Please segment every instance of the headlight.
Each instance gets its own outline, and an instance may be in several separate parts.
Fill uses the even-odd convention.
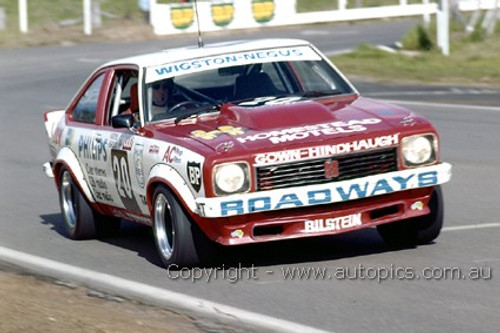
[[[434,134],[428,134],[426,135],[417,135],[403,138],[402,143],[402,151],[404,158],[405,165],[409,167],[432,163],[436,160],[437,150],[437,140]]]
[[[223,164],[215,166],[213,174],[214,183],[215,187],[215,191],[217,195],[224,195],[241,192],[246,192],[249,188],[249,169],[247,163],[231,163]]]

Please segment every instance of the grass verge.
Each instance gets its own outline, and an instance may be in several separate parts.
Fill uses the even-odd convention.
[[[474,86],[478,85],[500,87],[500,32],[491,36],[478,39],[460,34],[453,34],[451,43],[450,56],[445,56],[435,49],[426,51],[390,53],[369,45],[360,45],[351,53],[335,56],[330,59],[348,76],[360,76],[386,82],[412,82],[442,84],[457,84]]]

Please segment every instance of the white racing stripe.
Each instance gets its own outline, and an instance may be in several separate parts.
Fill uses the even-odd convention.
[[[193,314],[195,318],[217,323],[221,323],[233,328],[240,328],[246,331],[267,332],[305,332],[320,333],[327,332],[312,327],[240,309],[152,286],[102,273],[73,266],[36,256],[17,251],[0,246],[0,260],[22,268],[28,271],[58,279],[78,283],[105,292],[155,305],[189,314]]]
[[[500,223],[483,223],[481,224],[468,225],[458,226],[445,227],[441,230],[444,231],[453,231],[470,230],[488,228],[493,228],[500,227]]]

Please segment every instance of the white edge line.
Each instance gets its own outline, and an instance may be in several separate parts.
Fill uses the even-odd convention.
[[[476,229],[491,228],[500,227],[500,223],[482,223],[484,224],[464,225],[462,226],[446,227],[443,228],[442,231],[451,231],[470,230]]]
[[[116,295],[144,302],[146,304],[161,306],[168,309],[180,311],[186,311],[198,317],[203,317],[234,325],[236,327],[243,327],[258,331],[289,332],[302,332],[323,333],[328,332],[319,329],[281,319],[244,310],[230,306],[221,304],[156,287],[102,273],[81,268],[21,252],[0,246],[0,261],[9,263],[35,273],[62,280],[66,279],[70,282],[80,283],[86,286]]]
[[[383,99],[383,101],[388,103],[395,104],[402,104],[422,106],[444,107],[449,108],[472,109],[487,111],[493,111],[500,112],[500,107],[486,106],[471,105],[459,104],[439,103],[421,102],[416,101],[398,100],[387,100]]]

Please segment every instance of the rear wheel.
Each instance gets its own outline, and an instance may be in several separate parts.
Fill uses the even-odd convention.
[[[442,228],[444,216],[444,212],[442,192],[440,186],[436,186],[431,196],[430,203],[429,201],[430,214],[423,216],[398,222],[381,225],[376,227],[379,233],[387,245],[394,247],[410,247],[429,243],[438,237]]]
[[[155,191],[153,198],[153,224],[155,243],[159,254],[165,266],[177,265],[179,267],[189,267],[202,265],[209,260],[213,252],[214,244],[208,239],[197,225],[193,223],[184,211],[177,198],[165,186],[161,185]]]
[[[104,216],[93,210],[76,184],[68,170],[63,169],[60,175],[60,183],[59,196],[61,209],[64,220],[64,225],[66,233],[69,238],[77,240],[90,239],[98,237],[106,237],[114,235],[118,233],[120,225],[120,220],[116,218]]]

